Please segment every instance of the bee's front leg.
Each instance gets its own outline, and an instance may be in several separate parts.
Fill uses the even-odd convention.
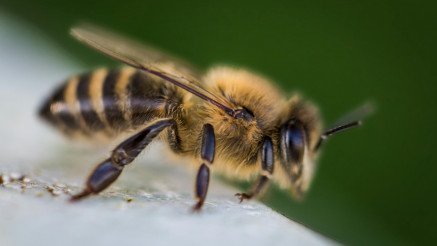
[[[196,205],[193,207],[193,211],[200,211],[201,208],[205,200],[207,194],[209,182],[210,172],[209,165],[212,165],[214,159],[215,151],[215,136],[213,128],[210,124],[204,124],[202,133],[201,154],[201,159],[207,164],[203,163],[200,167],[196,178],[195,189],[195,194],[197,201]]]
[[[96,194],[105,189],[116,180],[121,173],[124,167],[132,162],[162,130],[174,124],[174,119],[162,119],[164,120],[159,120],[121,143],[113,150],[111,156],[96,167],[89,177],[84,191],[71,197],[71,201],[78,200],[91,194]]]
[[[246,199],[250,199],[255,196],[262,194],[265,190],[269,181],[269,177],[273,174],[274,168],[274,157],[272,141],[269,137],[265,137],[263,145],[261,152],[261,165],[263,173],[252,186],[249,193],[237,193],[236,196],[240,199],[240,203]]]

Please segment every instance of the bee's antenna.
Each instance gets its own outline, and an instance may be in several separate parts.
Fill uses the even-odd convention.
[[[328,130],[321,135],[320,138],[313,151],[318,151],[324,141],[329,137],[345,130],[347,130],[353,128],[362,124],[362,121],[356,121],[343,125],[342,125]]]
[[[334,127],[329,128],[321,135],[319,140],[313,150],[314,152],[318,151],[323,143],[328,137],[336,134],[345,130],[353,128],[362,124],[361,118],[363,118],[373,113],[375,106],[371,103],[366,103],[357,109],[348,114],[334,124]]]

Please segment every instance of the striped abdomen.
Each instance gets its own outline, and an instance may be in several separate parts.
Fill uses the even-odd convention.
[[[120,132],[140,127],[156,118],[171,117],[177,112],[184,96],[178,88],[154,76],[130,67],[112,70],[102,69],[89,73],[73,77],[56,90],[39,111],[41,116],[55,126],[69,134],[81,133],[87,136],[91,136],[97,133],[103,133],[108,136],[113,136]]]

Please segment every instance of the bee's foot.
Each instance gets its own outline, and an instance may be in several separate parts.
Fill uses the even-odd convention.
[[[82,199],[83,198],[90,195],[91,193],[92,192],[87,189],[82,192],[78,194],[71,196],[69,200],[71,202],[75,202]]]
[[[234,195],[236,196],[240,199],[240,203],[244,201],[242,200],[248,200],[252,198],[252,195],[244,193],[238,193]]]
[[[191,212],[196,213],[202,212],[201,211],[201,209],[203,205],[203,201],[200,201],[196,203],[197,204],[193,206],[191,210]]]

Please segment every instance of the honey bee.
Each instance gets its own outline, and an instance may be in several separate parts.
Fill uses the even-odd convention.
[[[100,134],[112,139],[123,133],[133,134],[115,147],[109,157],[96,166],[87,180],[85,190],[71,197],[73,201],[101,192],[117,179],[125,166],[129,164],[154,140],[164,141],[176,155],[192,157],[198,168],[195,184],[195,211],[200,210],[207,195],[211,169],[239,179],[258,177],[249,192],[236,194],[240,201],[261,195],[271,180],[276,181],[281,187],[290,189],[296,198],[301,198],[308,189],[312,178],[320,148],[327,137],[360,124],[358,118],[366,114],[367,107],[359,109],[332,128],[322,132],[321,120],[316,107],[296,95],[287,100],[270,81],[246,70],[227,67],[213,67],[203,75],[185,63],[147,46],[94,26],[79,26],[71,30],[72,36],[95,49],[130,66],[112,70],[102,69],[72,77],[51,95],[40,110],[40,114],[44,119],[70,136],[78,135],[93,138]]]

